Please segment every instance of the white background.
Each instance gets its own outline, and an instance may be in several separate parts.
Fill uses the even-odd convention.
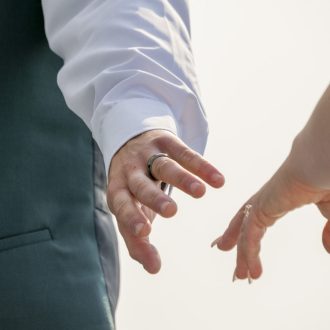
[[[330,258],[321,246],[321,233],[324,222],[314,206],[305,207],[288,215],[268,231],[263,241],[262,255],[264,270],[262,278],[250,285],[244,281],[231,283],[235,260],[235,251],[224,253],[210,247],[210,242],[223,231],[229,221],[246,199],[259,189],[286,157],[293,138],[306,122],[318,99],[330,80],[330,0],[241,0],[213,1],[191,0],[193,43],[197,69],[204,102],[210,124],[210,134],[206,157],[226,175],[226,186],[219,191],[210,189],[202,200],[194,200],[177,191],[173,194],[180,209],[175,219],[156,219],[151,238],[160,251],[163,262],[162,271],[157,275],[146,274],[140,265],[130,259],[121,240],[122,284],[117,319],[118,330],[211,330],[215,329],[234,330],[329,330],[330,272]]]

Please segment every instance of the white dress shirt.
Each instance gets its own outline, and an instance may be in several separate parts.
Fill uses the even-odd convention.
[[[162,129],[170,131],[177,135],[192,148],[201,153],[204,151],[208,130],[204,111],[200,102],[190,41],[190,30],[187,0],[42,0],[45,22],[46,33],[51,49],[64,60],[64,64],[58,75],[58,83],[68,106],[72,110],[83,120],[90,129],[104,156],[107,170],[114,154],[131,138],[143,132],[154,129]]]

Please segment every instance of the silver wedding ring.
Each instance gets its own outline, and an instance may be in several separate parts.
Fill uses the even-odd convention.
[[[152,171],[152,167],[153,163],[157,158],[164,157],[170,157],[165,153],[158,153],[153,155],[148,159],[147,164],[147,174],[149,178],[155,181],[158,181],[158,179],[153,176]],[[172,186],[165,182],[161,182],[160,187],[166,194],[171,195],[172,191]]]
[[[167,157],[169,156],[165,153],[158,153],[153,155],[148,159],[147,164],[147,173],[150,179],[157,181],[158,179],[153,176],[152,171],[152,166],[154,162],[157,158],[163,157]]]

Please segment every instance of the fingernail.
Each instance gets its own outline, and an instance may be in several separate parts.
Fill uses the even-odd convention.
[[[134,228],[134,233],[137,237],[139,235],[144,227],[144,223],[139,223],[135,225]]]
[[[193,182],[190,186],[190,190],[193,194],[194,193],[202,186],[201,183],[197,182]]]
[[[248,278],[248,283],[251,284],[253,283],[253,281],[251,277],[249,270],[247,274]]]
[[[216,244],[217,246],[219,242],[220,243],[222,236],[220,236],[220,237],[214,240],[211,244],[211,248],[213,248]]]
[[[223,175],[222,175],[218,173],[214,174],[213,174],[211,178],[211,180],[215,182],[215,181],[219,181],[223,179]]]
[[[233,274],[232,281],[233,282],[235,282],[237,280],[236,273],[236,269],[235,269]]]
[[[171,203],[172,202],[167,201],[165,202],[161,205],[161,213],[164,213],[168,207]]]

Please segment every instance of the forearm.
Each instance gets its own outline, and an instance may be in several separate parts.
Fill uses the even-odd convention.
[[[317,105],[309,120],[304,128],[297,136],[294,141],[291,152],[286,162],[298,180],[308,185],[319,188],[330,189],[330,85],[329,85]]]
[[[46,31],[50,46],[65,62],[59,74],[58,81],[69,108],[82,118],[91,130],[103,153],[107,168],[116,151],[131,138],[145,131],[156,129],[164,129],[176,134],[191,147],[200,152],[204,150],[207,133],[207,125],[204,113],[199,99],[190,41],[189,18],[186,0],[171,1],[159,0],[150,1],[144,0],[129,1],[61,0],[43,0]]]

